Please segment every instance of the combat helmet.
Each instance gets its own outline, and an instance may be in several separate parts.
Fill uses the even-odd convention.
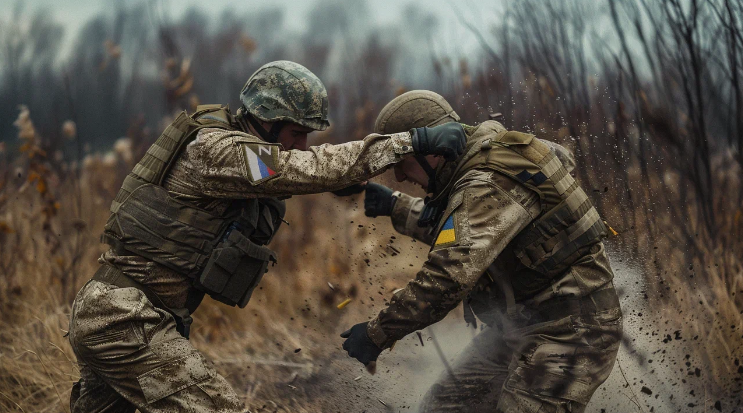
[[[397,133],[420,127],[431,127],[450,122],[456,122],[460,120],[459,116],[442,96],[429,90],[414,90],[402,94],[391,101],[382,109],[376,120],[374,128],[374,133],[385,134]],[[424,156],[416,155],[415,158],[429,177],[427,192],[436,193],[437,183],[437,171],[432,168]],[[443,162],[438,169],[443,169],[447,164],[450,169],[456,164],[452,162]]]
[[[328,114],[328,97],[326,88],[320,79],[304,66],[294,62],[282,60],[268,63],[259,68],[249,79],[240,92],[241,110],[264,122],[272,122],[279,127],[285,122],[292,122],[316,130],[324,130],[329,127]],[[257,128],[259,132],[263,132],[263,127]],[[251,122],[255,128],[257,122]],[[248,116],[248,120],[255,120]]]
[[[388,103],[380,112],[375,123],[374,132],[381,134],[397,133],[407,131],[413,128],[429,126],[430,127],[454,121],[455,122],[461,120],[449,103],[440,95],[434,92],[426,90],[413,90],[400,95]]]

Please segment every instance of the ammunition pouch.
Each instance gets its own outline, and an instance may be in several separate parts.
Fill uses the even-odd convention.
[[[271,250],[256,244],[246,237],[233,225],[212,251],[203,271],[195,280],[195,286],[209,294],[213,298],[219,301],[232,306],[237,305],[242,309],[246,306],[254,290],[266,272],[269,262],[277,263],[276,254]]]

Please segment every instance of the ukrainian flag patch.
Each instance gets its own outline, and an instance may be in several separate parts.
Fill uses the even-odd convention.
[[[456,236],[454,222],[454,217],[453,212],[447,219],[440,231],[435,243],[435,246],[452,243],[456,241]]]

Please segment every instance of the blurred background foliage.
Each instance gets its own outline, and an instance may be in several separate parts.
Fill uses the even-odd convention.
[[[394,96],[412,89],[431,89],[447,97],[466,124],[475,124],[494,117],[509,127],[561,143],[577,155],[576,175],[616,234],[608,241],[621,260],[633,261],[643,269],[644,297],[667,324],[655,333],[661,339],[675,331],[689,339],[693,360],[705,367],[705,387],[713,394],[737,397],[741,384],[743,261],[741,165],[743,161],[743,3],[737,0],[622,0],[512,1],[495,3],[498,19],[484,20],[473,3],[448,3],[449,14],[431,14],[422,3],[409,4],[398,23],[380,25],[366,18],[373,2],[320,0],[307,12],[304,32],[288,26],[284,9],[226,10],[215,19],[195,8],[174,19],[152,11],[156,2],[121,2],[84,24],[68,50],[63,45],[64,26],[45,10],[29,12],[19,5],[0,29],[0,314],[0,357],[12,357],[14,363],[0,363],[0,408],[39,411],[61,404],[76,373],[70,349],[60,334],[74,293],[92,273],[101,250],[97,238],[118,185],[153,140],[177,113],[203,103],[227,103],[238,108],[238,92],[251,73],[267,61],[286,59],[300,62],[318,75],[329,89],[331,129],[311,135],[311,143],[339,143],[370,134],[379,109]],[[198,315],[197,345],[219,341],[228,349],[271,352],[263,341],[300,340],[291,322],[309,324],[320,344],[340,319],[334,305],[347,297],[383,296],[413,276],[426,251],[418,246],[397,248],[390,228],[363,218],[357,200],[340,200],[327,194],[290,199],[290,224],[273,243],[283,260],[255,301],[262,303],[243,313],[209,304]],[[456,22],[477,46],[457,49],[458,39],[446,39],[455,51],[438,46],[443,15]],[[318,343],[300,355],[310,360],[328,352]],[[249,390],[245,400],[275,397],[271,390]],[[370,317],[382,300],[351,313]]]

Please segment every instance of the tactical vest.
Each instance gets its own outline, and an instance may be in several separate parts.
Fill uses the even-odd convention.
[[[470,169],[483,168],[494,170],[513,178],[537,193],[541,202],[541,213],[529,226],[516,236],[512,243],[516,255],[525,266],[551,278],[565,271],[579,258],[586,254],[591,247],[606,236],[606,228],[593,204],[549,147],[530,134],[504,130],[496,133],[487,121],[478,127],[469,137],[466,152],[444,189],[432,201],[439,202],[447,199],[454,183]]]
[[[236,200],[220,215],[171,196],[162,185],[165,177],[186,145],[194,139],[201,128],[238,129],[228,109],[217,105],[201,105],[191,117],[183,112],[164,131],[126,178],[110,209],[111,214],[106,224],[102,240],[122,255],[139,255],[192,278],[196,288],[229,305],[245,307],[254,289],[266,271],[269,262],[276,262],[276,253],[263,246],[270,241],[282,222],[285,211],[284,202],[274,198]]]

